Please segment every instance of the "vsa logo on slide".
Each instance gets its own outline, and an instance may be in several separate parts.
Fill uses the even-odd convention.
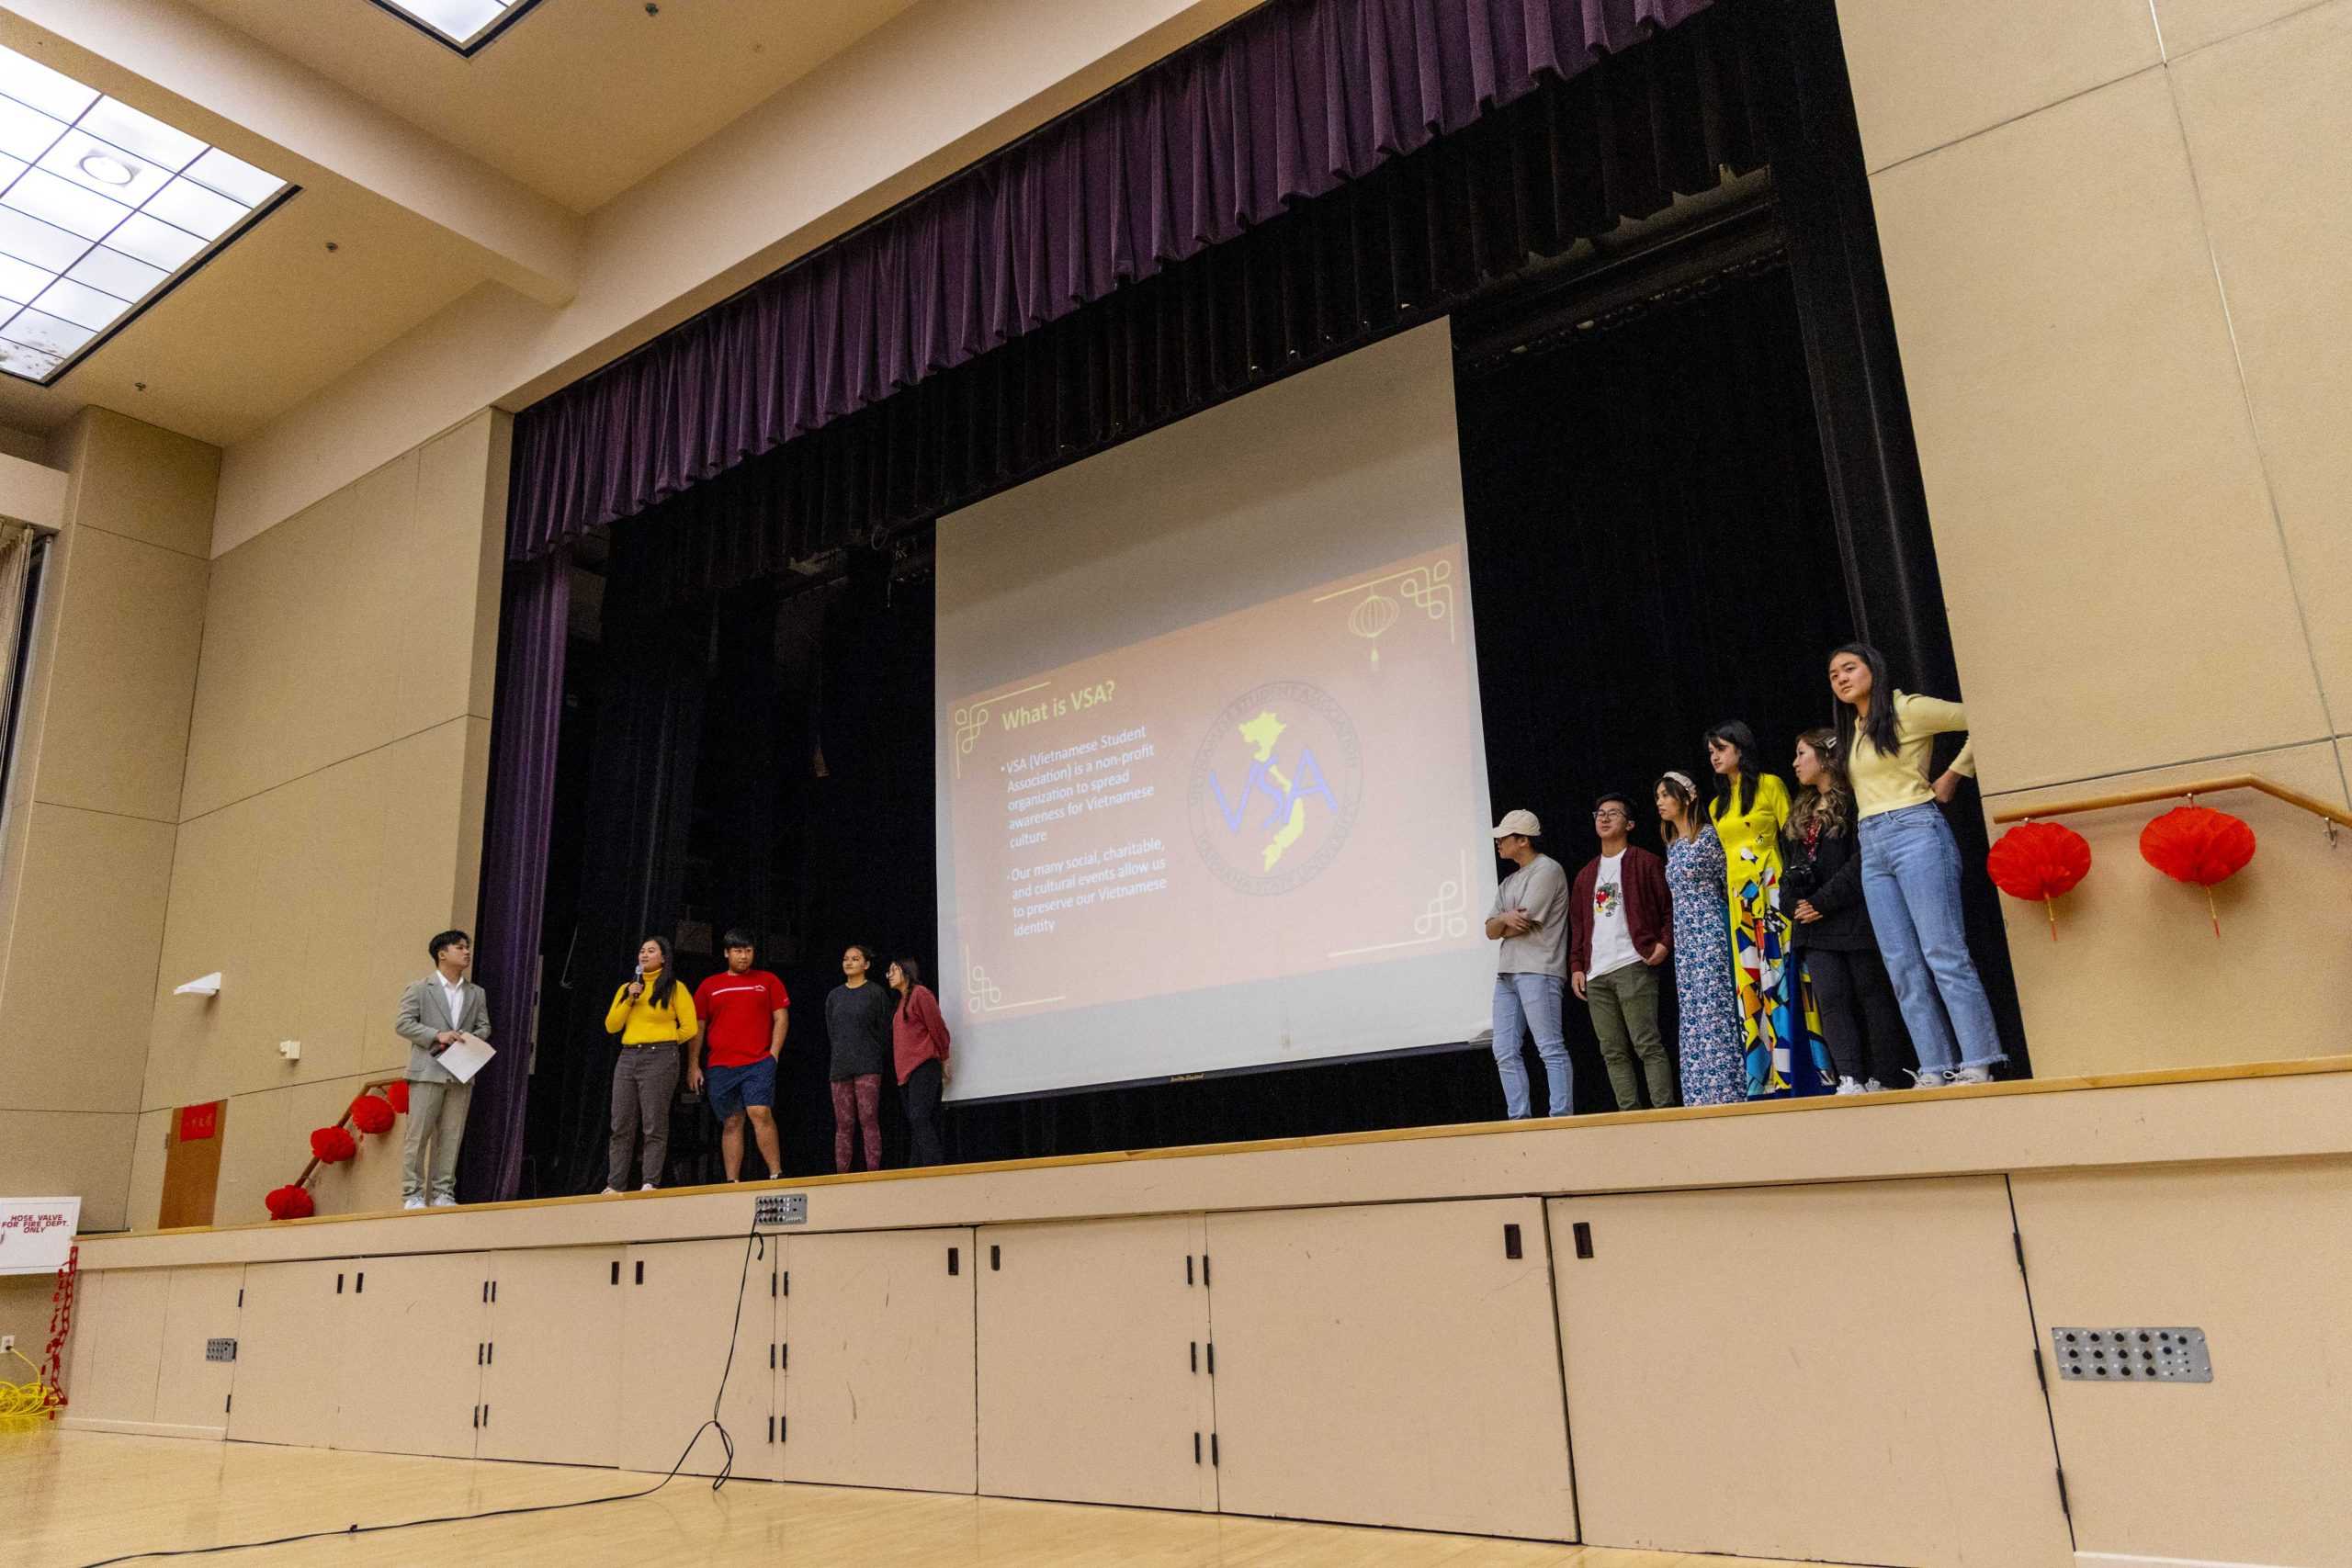
[[[1336,860],[1361,808],[1363,780],[1359,738],[1348,716],[1329,694],[1303,682],[1277,682],[1258,686],[1231,701],[1209,726],[1192,769],[1187,800],[1193,842],[1213,874],[1236,891],[1257,896],[1286,894],[1316,877]]]

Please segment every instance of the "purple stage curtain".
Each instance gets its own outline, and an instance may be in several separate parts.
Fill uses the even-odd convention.
[[[533,1016],[570,605],[571,550],[561,547],[546,557],[507,568],[503,598],[498,697],[494,719],[480,908],[475,929],[475,978],[487,991],[496,1055],[476,1079],[460,1162],[459,1189],[463,1201],[496,1201],[516,1197],[523,1160]]]
[[[526,412],[516,433],[509,558],[534,560],[590,527],[634,515],[744,461],[972,359],[1358,176],[1704,10],[1710,0],[1275,0],[1057,121]]]

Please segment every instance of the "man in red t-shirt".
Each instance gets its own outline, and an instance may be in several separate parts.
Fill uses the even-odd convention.
[[[785,986],[773,973],[752,967],[756,954],[751,936],[731,930],[722,941],[728,969],[701,982],[693,998],[700,1028],[686,1048],[689,1087],[700,1090],[707,1077],[709,1105],[722,1122],[722,1150],[727,1180],[739,1180],[744,1148],[744,1122],[749,1118],[770,1178],[781,1176],[780,1143],[773,1111],[776,1062],[787,1031],[789,1000]],[[703,1045],[707,1043],[707,1070],[703,1064]]]

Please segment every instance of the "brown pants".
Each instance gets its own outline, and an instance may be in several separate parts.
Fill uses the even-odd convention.
[[[616,1190],[629,1190],[631,1168],[641,1137],[643,1184],[659,1187],[665,1172],[672,1108],[682,1069],[680,1047],[670,1043],[657,1045],[621,1046],[616,1065],[611,1095],[611,1138],[608,1149],[608,1186]]]

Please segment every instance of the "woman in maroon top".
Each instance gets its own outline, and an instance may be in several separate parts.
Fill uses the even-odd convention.
[[[915,959],[902,958],[891,963],[886,979],[899,998],[892,1021],[895,1067],[910,1124],[910,1165],[915,1167],[944,1164],[939,1122],[942,1092],[949,1072],[950,1034],[933,992],[921,983],[921,966]]]

